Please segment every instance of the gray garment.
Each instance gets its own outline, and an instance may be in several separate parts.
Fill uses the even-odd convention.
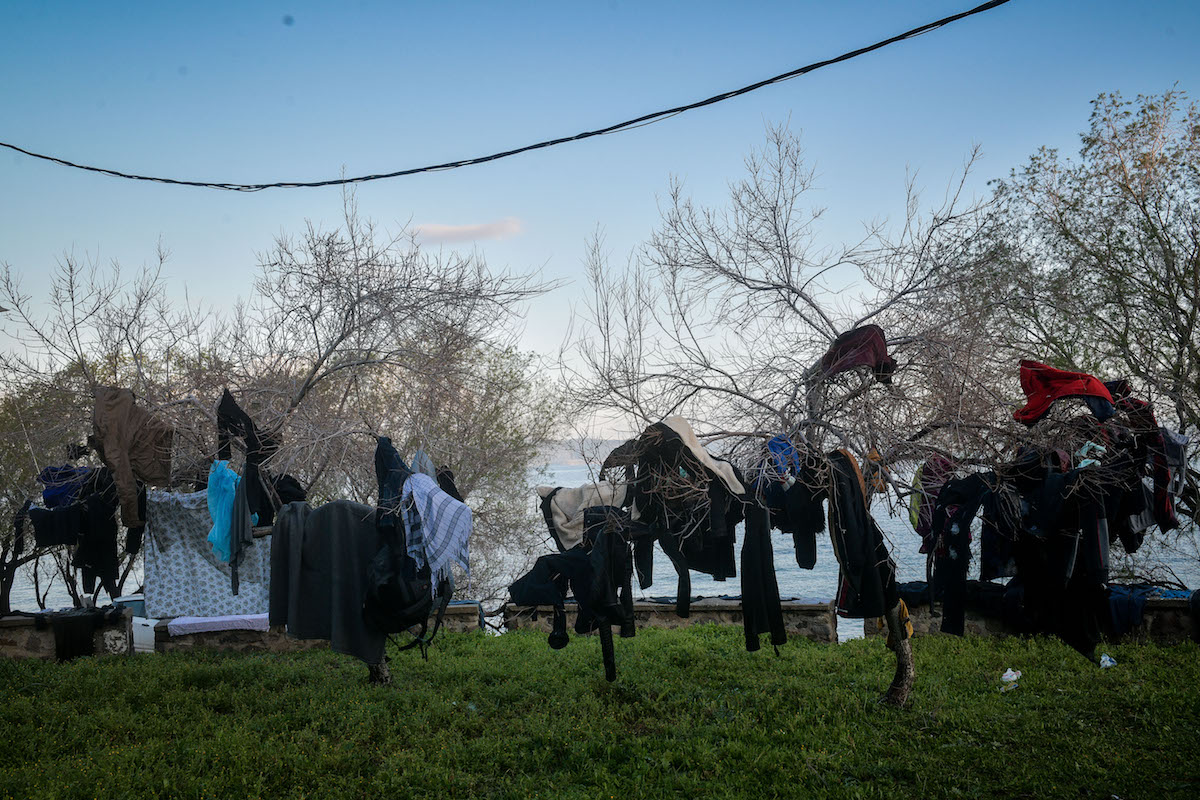
[[[379,539],[375,526],[375,511],[372,507],[340,499],[313,509],[305,501],[285,505],[276,518],[272,536],[269,617],[271,626],[286,625],[288,634],[301,639],[327,639],[335,651],[357,657],[369,665],[383,662],[385,634],[368,626],[362,616],[369,566],[379,549]]]
[[[229,545],[230,551],[231,583],[232,593],[237,596],[239,590],[239,563],[246,549],[254,545],[253,523],[246,492],[247,480],[239,480],[235,492],[231,512]]]
[[[433,461],[423,449],[419,449],[413,454],[411,468],[413,472],[425,474],[432,478],[436,479],[436,470]]]

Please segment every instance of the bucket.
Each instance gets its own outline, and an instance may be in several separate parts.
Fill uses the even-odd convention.
[[[114,603],[130,609],[134,616],[145,617],[145,604],[144,595],[139,594],[113,598]]]
[[[155,627],[157,620],[136,616],[132,619],[133,641],[133,649],[135,653],[155,653]]]

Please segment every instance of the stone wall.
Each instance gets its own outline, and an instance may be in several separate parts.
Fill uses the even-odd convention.
[[[683,619],[676,614],[674,603],[660,603],[641,601],[634,603],[634,614],[637,627],[677,628],[706,623],[743,626],[743,615],[740,601],[711,598],[705,598],[691,602],[689,617]],[[782,606],[785,629],[790,637],[829,643],[837,643],[837,618],[832,603],[814,604],[783,600]],[[535,630],[550,633],[553,616],[553,606],[517,606],[510,603],[503,606],[504,627],[509,630]],[[566,603],[568,633],[573,632],[577,609],[574,603]]]
[[[1194,627],[1195,623],[1188,609],[1188,601],[1183,599],[1149,599],[1146,603],[1142,625],[1121,637],[1120,641],[1146,641],[1170,645],[1192,640],[1196,635]],[[1001,620],[987,617],[968,609],[965,615],[964,625],[967,635],[998,636],[1014,634]],[[940,635],[941,609],[940,604],[935,610],[926,605],[909,609],[914,635]],[[887,634],[881,619],[866,619],[864,623],[864,631],[867,636]]]
[[[301,640],[288,636],[283,626],[276,626],[265,631],[243,630],[231,630],[195,633],[173,636],[168,631],[168,620],[159,620],[155,626],[155,652],[177,652],[200,648],[232,652],[291,652],[329,646],[326,640]]]
[[[33,658],[53,661],[56,657],[54,631],[49,627],[39,631],[36,627],[36,622],[32,617],[20,615],[0,617],[0,657],[11,658]],[[116,620],[105,624],[95,632],[93,639],[96,654],[128,654],[132,652],[132,614],[124,609]]]
[[[289,636],[283,626],[275,626],[266,631],[235,630],[195,633],[173,636],[168,631],[169,620],[160,620],[155,626],[155,651],[160,652],[174,652],[202,648],[231,652],[289,652],[328,647],[328,640],[302,640]],[[481,612],[479,603],[461,603],[450,605],[446,610],[439,636],[443,633],[469,632],[481,628]]]
[[[1199,621],[1192,618],[1186,599],[1149,599],[1144,610],[1142,626],[1125,636],[1122,640],[1143,641],[1151,641],[1161,644],[1175,644],[1186,641],[1200,641],[1197,629]]]

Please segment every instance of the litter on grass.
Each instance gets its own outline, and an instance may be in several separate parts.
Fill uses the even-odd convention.
[[[1007,692],[1017,688],[1020,684],[1016,683],[1022,674],[1020,670],[1015,670],[1009,667],[1001,677],[1002,684],[999,688],[1001,692]]]

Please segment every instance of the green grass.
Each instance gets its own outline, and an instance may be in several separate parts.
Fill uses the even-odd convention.
[[[879,639],[832,646],[792,641],[780,652],[745,653],[740,629],[700,626],[684,630],[642,630],[634,640],[617,640],[618,681],[604,682],[596,637],[575,637],[564,651],[550,651],[542,634],[446,635],[425,662],[412,650],[392,658],[393,687],[371,687],[363,664],[325,651],[286,655],[186,654],[85,659],[69,664],[0,661],[0,797],[214,797],[536,797],[551,798],[702,797],[1200,797],[1200,647],[1107,646],[1120,665],[1103,671],[1054,640],[916,639],[918,678],[911,707],[898,710],[878,705],[895,663]],[[1010,665],[1024,672],[1019,689],[1001,695],[999,676]]]

